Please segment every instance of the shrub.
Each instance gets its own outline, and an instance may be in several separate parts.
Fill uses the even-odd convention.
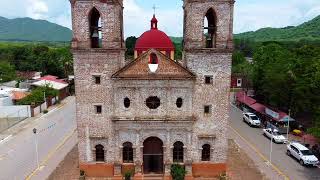
[[[222,180],[228,180],[229,179],[227,175],[226,176],[226,172],[224,172],[220,174],[217,176],[217,179]]]
[[[48,113],[48,110],[43,110],[43,113],[46,114]]]
[[[171,165],[171,175],[173,179],[174,180],[184,180],[185,174],[186,176],[186,171],[184,167],[184,166],[178,164],[175,164]]]
[[[85,171],[81,170],[80,171],[80,176],[85,176]]]
[[[126,180],[131,180],[132,175],[133,177],[134,171],[127,171],[127,173],[126,171],[124,175],[125,179]]]
[[[54,89],[47,85],[48,86],[42,87],[38,87],[33,90],[32,90],[31,94],[17,102],[17,105],[32,105],[30,104],[38,105],[43,103],[44,101],[44,94],[47,97],[54,97],[58,95],[58,91]]]

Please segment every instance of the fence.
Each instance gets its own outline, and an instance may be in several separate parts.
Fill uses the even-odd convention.
[[[29,117],[31,117],[31,111],[30,106],[26,105],[27,106],[0,106],[0,132],[2,132],[8,129],[18,123],[28,118]]]

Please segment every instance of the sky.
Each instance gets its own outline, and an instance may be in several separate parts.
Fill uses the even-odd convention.
[[[239,33],[249,31],[253,31],[265,27],[283,27],[287,26],[298,25],[315,17],[320,15],[320,0],[236,0],[234,16],[234,32]],[[183,21],[182,0],[124,0],[124,20],[125,36],[139,36],[145,31],[150,29],[150,21],[154,11],[152,7],[156,5],[156,15],[159,22],[158,25],[159,29],[171,36],[182,36]],[[0,0],[0,15],[7,18],[28,17],[36,19],[44,19],[54,23],[56,23],[71,29],[71,13],[69,0]]]

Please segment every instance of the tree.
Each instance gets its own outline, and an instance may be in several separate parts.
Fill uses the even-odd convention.
[[[13,67],[10,63],[6,62],[0,62],[0,83],[7,82],[15,79],[16,77],[14,66]]]
[[[126,58],[131,58],[133,59],[134,54],[134,50],[137,39],[135,36],[131,36],[127,38],[125,42],[127,50],[126,53]]]

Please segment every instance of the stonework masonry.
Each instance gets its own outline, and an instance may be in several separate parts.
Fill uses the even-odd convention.
[[[189,179],[200,177],[211,177],[224,171],[227,157],[227,137],[226,133],[229,114],[229,96],[231,73],[231,61],[233,46],[233,0],[184,0],[184,50],[181,65],[176,65],[159,52],[151,50],[140,56],[130,64],[125,61],[125,50],[123,38],[123,5],[122,0],[70,0],[72,8],[72,17],[73,33],[72,48],[74,63],[78,131],[80,166],[90,177],[119,177],[127,167],[133,168],[137,178],[147,174],[144,165],[144,143],[148,138],[153,137],[160,139],[163,144],[163,154],[162,159],[163,169],[162,173],[166,177],[170,175],[170,167],[173,163],[173,144],[178,141],[183,143],[183,164],[188,172]],[[90,13],[94,7],[99,11],[101,19],[102,48],[91,48]],[[215,46],[211,48],[204,47],[205,37],[203,31],[205,14],[211,7],[214,11],[216,24],[215,37]],[[154,52],[163,63],[159,63],[159,73],[150,74],[147,79],[133,77],[132,64],[145,68],[149,67],[147,58]],[[133,153],[133,160],[129,165],[123,162],[123,145],[126,141],[132,143]],[[151,96],[156,96],[162,101],[158,109],[151,109],[146,106],[146,99]],[[104,162],[96,162],[96,145],[102,145],[104,149]],[[210,161],[202,161],[202,147],[206,144],[210,144]],[[177,108],[176,102],[178,97],[183,99],[183,104],[181,108]],[[123,103],[124,98],[130,98],[130,107],[126,108]],[[101,83],[96,85],[94,77],[101,77]],[[96,106],[102,106],[102,113],[96,113]],[[210,113],[204,113],[204,106],[210,106]],[[206,85],[205,80],[207,76],[211,77],[211,83]],[[125,78],[114,75],[119,73],[127,74]],[[202,169],[209,169],[211,173],[205,173]],[[145,70],[136,74],[149,73]],[[170,69],[178,69],[174,73]]]

